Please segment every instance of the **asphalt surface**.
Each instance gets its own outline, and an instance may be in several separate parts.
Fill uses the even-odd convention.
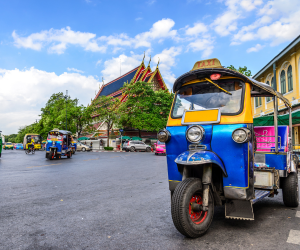
[[[298,231],[300,237],[300,206],[296,209],[287,208],[283,205],[281,193],[274,198],[267,198],[254,205],[255,221],[242,221],[225,219],[224,207],[216,207],[213,221],[211,227],[203,237],[196,239],[188,239],[181,235],[174,227],[170,212],[170,195],[168,189],[166,158],[162,156],[156,156],[152,153],[77,152],[71,159],[47,160],[44,152],[38,152],[34,155],[25,155],[23,150],[3,151],[0,161],[0,249],[47,249],[51,250],[66,249],[244,249],[300,249],[297,239]]]

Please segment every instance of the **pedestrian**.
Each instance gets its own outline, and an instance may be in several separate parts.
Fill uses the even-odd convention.
[[[90,143],[90,147],[92,150],[93,146],[92,147],[93,143],[93,142]]]

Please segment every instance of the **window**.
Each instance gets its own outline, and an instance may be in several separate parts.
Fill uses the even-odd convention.
[[[288,90],[289,92],[293,90],[293,85],[292,72],[292,68],[291,64],[288,68],[287,72],[288,84]]]
[[[261,97],[255,97],[255,107],[258,107],[262,105],[262,101]]]
[[[272,99],[269,97],[267,97],[266,100],[268,102]],[[267,81],[266,84],[269,85],[270,85],[269,81]]]
[[[283,69],[280,76],[281,88],[281,94],[285,94],[286,92],[286,79],[285,72]]]
[[[220,80],[214,81],[219,87],[216,86],[209,82],[201,82],[186,86],[181,88],[176,94],[175,101],[172,112],[172,117],[177,118],[182,117],[185,110],[207,110],[216,108],[220,109],[221,113],[227,115],[235,115],[241,112],[243,108],[243,96],[244,82],[235,80],[225,79],[227,80]],[[231,93],[233,95],[230,95],[219,88],[220,87]]]

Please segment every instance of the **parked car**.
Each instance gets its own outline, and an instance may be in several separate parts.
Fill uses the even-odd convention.
[[[19,143],[16,143],[14,146],[15,149],[23,149],[23,144]]]
[[[166,154],[166,150],[165,143],[158,141],[154,144],[155,146],[155,155],[164,154]]]
[[[13,144],[10,142],[6,142],[4,147],[5,151],[6,149],[10,149],[13,150],[14,148],[13,149]]]
[[[122,149],[128,152],[129,151],[133,152],[136,151],[142,151],[151,152],[151,147],[143,142],[141,141],[125,141],[124,145],[123,143],[123,147]]]
[[[80,142],[77,142],[77,146],[76,151],[84,151],[82,152],[86,151],[90,151],[91,149],[89,146],[85,145]]]

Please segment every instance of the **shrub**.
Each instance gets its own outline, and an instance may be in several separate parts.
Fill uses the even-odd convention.
[[[108,150],[109,151],[113,150],[113,147],[104,147],[104,150]]]

